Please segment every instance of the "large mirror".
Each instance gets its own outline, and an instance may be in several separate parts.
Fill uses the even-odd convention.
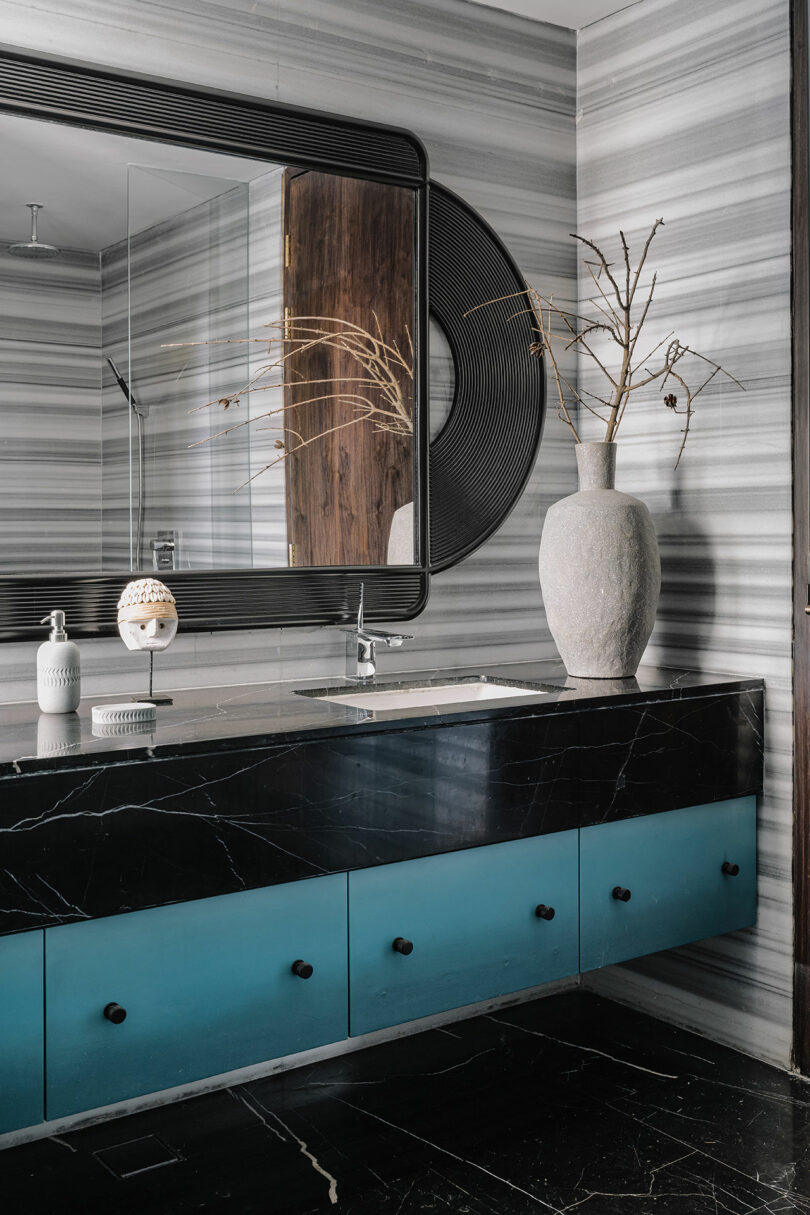
[[[0,485],[0,575],[103,574],[134,570],[171,572],[414,565],[419,559],[415,430],[417,193],[409,186],[6,113],[0,113]]]
[[[513,301],[526,286],[506,247],[466,201],[430,180],[424,148],[410,131],[4,48],[0,52],[0,499],[0,640],[40,637],[40,618],[56,607],[66,611],[74,637],[114,633],[119,593],[131,570],[160,572],[175,596],[183,630],[347,623],[356,617],[362,583],[368,620],[411,620],[426,604],[431,574],[455,565],[494,533],[517,500],[533,467],[544,415],[543,368],[528,352],[532,324]]]

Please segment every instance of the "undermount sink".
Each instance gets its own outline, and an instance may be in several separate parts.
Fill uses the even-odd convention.
[[[384,686],[360,690],[338,689],[300,690],[300,694],[346,706],[371,710],[391,710],[519,698],[534,699],[560,690],[542,685],[531,685],[481,677],[469,677],[465,679],[437,681],[431,684]]]

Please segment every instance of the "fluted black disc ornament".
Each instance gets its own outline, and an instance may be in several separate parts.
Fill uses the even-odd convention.
[[[454,401],[447,422],[429,446],[430,543],[431,573],[451,567],[479,547],[504,521],[520,497],[534,464],[542,432],[545,409],[545,380],[542,361],[530,354],[529,348],[536,339],[530,315],[514,316],[529,304],[520,298],[500,299],[524,291],[526,283],[506,248],[482,217],[452,192],[432,180],[429,185],[429,277],[430,311],[445,334],[452,353],[456,379]],[[471,312],[477,305],[497,299],[502,301]]]

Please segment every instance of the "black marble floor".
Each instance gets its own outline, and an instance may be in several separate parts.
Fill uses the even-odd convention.
[[[0,1207],[5,1215],[96,1215],[188,1215],[193,1212],[292,1215],[337,1211],[341,1215],[406,1215],[417,1212],[500,1215],[577,1211],[581,1215],[770,1215],[791,1211],[810,1212],[810,1084],[620,1006],[578,992],[559,995],[296,1071],[0,1153]]]

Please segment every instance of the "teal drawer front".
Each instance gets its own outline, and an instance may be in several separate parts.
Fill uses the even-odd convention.
[[[356,1035],[576,973],[578,966],[577,898],[577,831],[571,831],[358,871],[349,875],[351,1034]],[[392,943],[401,938],[414,944],[411,954],[396,952]],[[553,919],[538,918],[534,911],[539,904],[555,908]]]
[[[44,1082],[43,1065],[44,1043],[43,1016],[43,935],[41,930],[0,938],[0,1133],[41,1122],[44,1117]]]
[[[50,929],[46,931],[47,1056],[47,1117],[54,1118],[204,1077],[347,1037],[348,1032],[346,875],[337,875]],[[127,1018],[117,1025],[104,1016],[110,1003],[124,1007]],[[300,959],[314,967],[307,980],[292,973],[292,964]]]
[[[585,971],[752,925],[756,917],[756,798],[750,797],[585,828],[580,833],[580,968]],[[616,887],[631,892],[628,902],[612,897]],[[740,866],[736,877],[723,872],[723,863]]]

